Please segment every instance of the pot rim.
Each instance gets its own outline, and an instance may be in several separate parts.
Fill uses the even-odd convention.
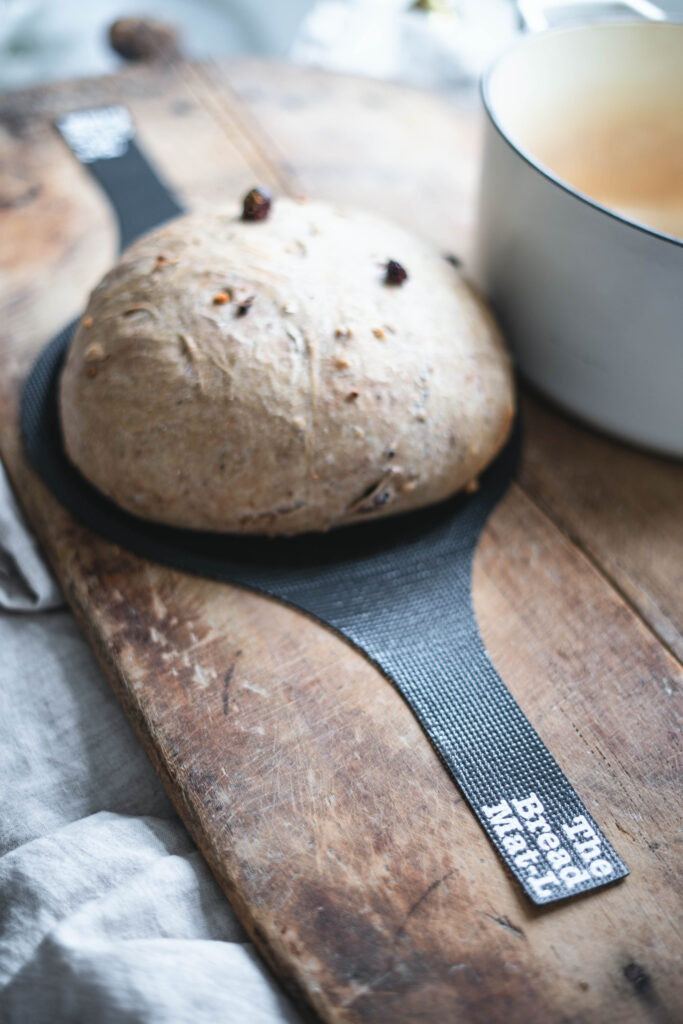
[[[660,30],[665,26],[677,28],[683,33],[683,22],[674,21],[660,22],[629,21],[613,23],[596,23],[553,29],[515,41],[501,52],[482,75],[480,83],[480,94],[488,119],[500,137],[517,155],[537,173],[569,195],[607,217],[634,230],[678,248],[683,248],[683,239],[631,220],[576,189],[543,165],[526,149],[515,142],[511,135],[501,125],[494,111],[494,106],[490,96],[490,82],[497,69],[510,54],[529,45],[532,41],[550,36],[585,32],[597,29],[613,31],[636,26],[649,30],[655,29]]]

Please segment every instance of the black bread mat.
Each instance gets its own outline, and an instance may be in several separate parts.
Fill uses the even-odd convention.
[[[550,903],[591,890],[628,875],[628,871],[495,671],[480,636],[471,599],[471,574],[475,548],[486,521],[514,477],[522,441],[519,421],[505,449],[483,475],[477,493],[454,498],[421,511],[316,535],[276,540],[182,530],[150,523],[124,512],[91,486],[67,459],[62,444],[58,412],[58,378],[75,325],[71,324],[56,336],[40,356],[27,381],[22,402],[22,434],[28,456],[43,482],[76,519],[98,534],[146,558],[183,570],[241,585],[274,596],[332,626],[359,647],[393,680],[466,798],[496,850],[534,904]],[[87,161],[117,211],[126,241],[151,228],[155,219],[180,209],[130,138],[113,155]]]

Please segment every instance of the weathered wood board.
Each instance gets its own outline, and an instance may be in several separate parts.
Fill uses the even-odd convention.
[[[624,883],[546,911],[533,910],[512,883],[394,687],[358,651],[309,618],[264,597],[146,563],[81,529],[48,495],[21,456],[17,427],[18,394],[29,363],[44,341],[76,312],[115,254],[114,228],[106,202],[57,137],[50,121],[60,112],[115,100],[130,106],[143,144],[188,206],[210,205],[262,181],[277,189],[370,205],[433,238],[446,251],[468,254],[472,236],[480,125],[475,104],[457,106],[418,91],[251,61],[221,65],[138,68],[107,79],[54,86],[0,100],[0,446],[15,488],[101,665],[192,835],[260,950],[290,992],[325,1021],[620,1022],[681,1020],[680,749],[678,735],[683,574],[683,473],[680,466],[621,446],[576,425],[531,396],[523,397],[528,439],[520,477],[489,522],[478,548],[473,591],[482,634],[501,674],[633,872]]]

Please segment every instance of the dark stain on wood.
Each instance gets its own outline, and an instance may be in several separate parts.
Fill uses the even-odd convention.
[[[670,1012],[662,1003],[655,989],[650,973],[637,961],[633,960],[626,964],[622,969],[622,973],[641,1005],[646,1009],[651,1020],[658,1024],[678,1024],[681,1019],[680,1013]]]
[[[42,185],[14,179],[8,182],[0,171],[0,210],[16,209],[28,205],[42,193]]]
[[[405,932],[408,922],[420,909],[424,903],[434,891],[455,873],[455,870],[451,870],[431,883],[411,906],[404,920],[396,932],[396,939],[399,940]]]
[[[223,682],[222,697],[222,704],[223,714],[227,717],[229,713],[229,690],[237,661],[242,653],[241,651],[237,651],[233,661],[225,673]]]
[[[623,967],[623,973],[625,978],[631,985],[634,991],[640,995],[645,995],[651,991],[651,980],[646,970],[639,964],[633,961]]]
[[[501,927],[522,939],[526,939],[526,935],[522,929],[512,923],[507,916],[503,915],[497,916],[483,911],[483,915],[493,921]]]

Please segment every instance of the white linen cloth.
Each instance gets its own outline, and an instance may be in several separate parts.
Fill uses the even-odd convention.
[[[175,813],[95,661],[23,521],[0,462],[0,908],[0,1021],[9,1024],[279,1024],[300,1018],[268,974]]]

